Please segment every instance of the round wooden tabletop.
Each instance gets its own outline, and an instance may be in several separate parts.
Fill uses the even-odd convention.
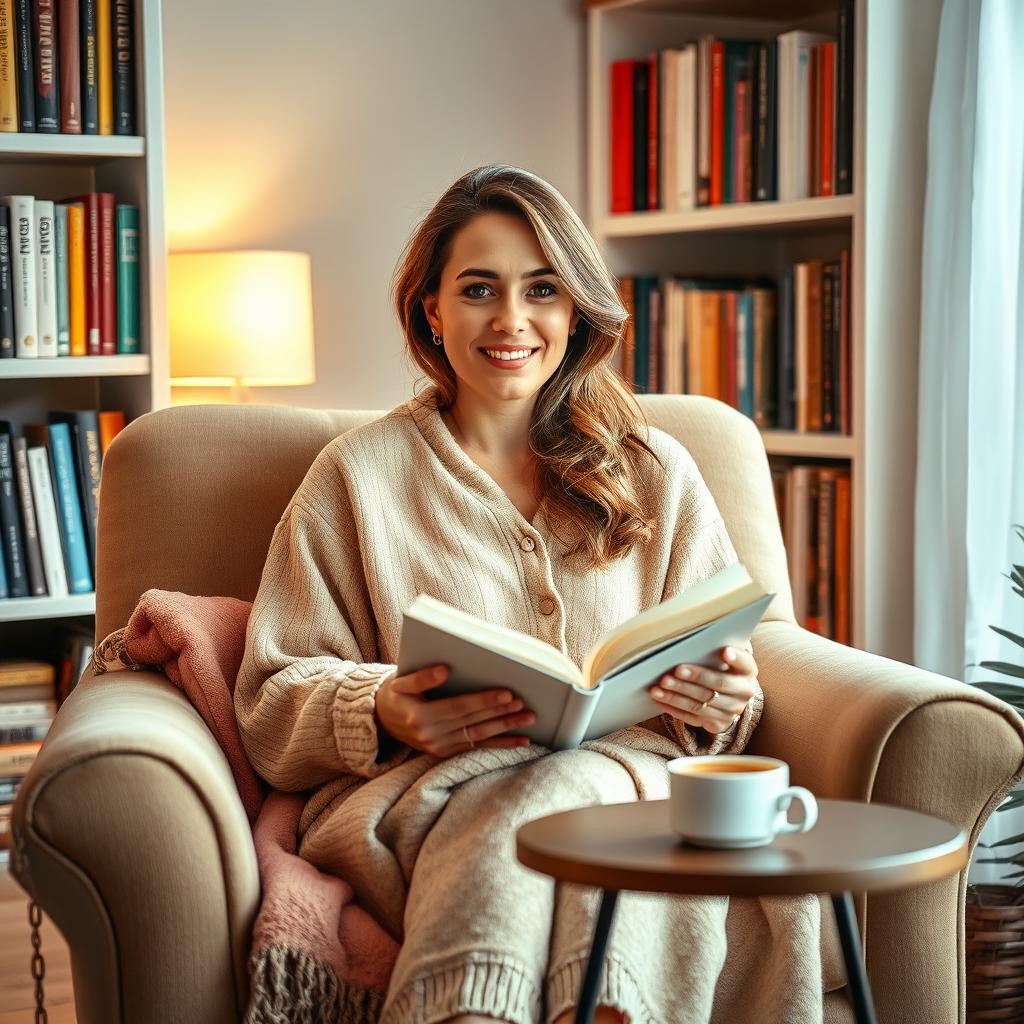
[[[778,835],[769,846],[739,850],[710,850],[689,845],[669,828],[668,799],[586,807],[542,817],[519,827],[516,838],[518,859],[526,866],[561,880],[609,889],[708,895],[754,895],[861,892],[909,887],[943,878],[963,868],[968,862],[968,839],[955,825],[934,816],[889,805],[818,798],[818,824],[807,833]]]

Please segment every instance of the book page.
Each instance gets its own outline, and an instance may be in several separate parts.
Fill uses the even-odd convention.
[[[686,591],[623,623],[609,632],[589,653],[583,667],[583,686],[591,687],[648,648],[663,645],[666,640],[679,637],[749,603],[765,594],[763,588],[750,577],[746,569],[739,563],[734,563]]]

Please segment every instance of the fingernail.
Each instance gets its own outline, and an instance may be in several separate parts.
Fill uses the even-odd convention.
[[[725,650],[724,654],[726,661],[733,662],[736,658],[736,653],[734,649],[728,646]]]
[[[661,699],[666,696],[666,692],[658,686],[654,686],[651,692],[653,697]]]
[[[509,703],[512,699],[512,694],[508,692],[503,692],[498,695],[498,699],[499,703]]]
[[[440,666],[435,668],[433,672],[433,676],[435,680],[440,681],[444,679],[447,673],[447,668]]]
[[[680,678],[687,679],[691,679],[692,673],[690,669],[685,667],[678,670],[678,674]]]

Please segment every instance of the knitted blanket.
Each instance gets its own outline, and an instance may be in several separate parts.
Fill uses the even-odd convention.
[[[79,686],[108,671],[149,669],[162,672],[188,697],[224,750],[254,835],[262,892],[249,955],[250,995],[245,1024],[374,1024],[407,1019],[422,979],[416,976],[413,947],[430,944],[464,925],[439,912],[433,937],[428,913],[416,942],[402,950],[403,907],[420,914],[417,901],[437,902],[435,894],[483,886],[514,827],[472,835],[468,824],[494,805],[494,787],[530,787],[531,799],[511,802],[533,817],[586,799],[567,763],[537,747],[488,751],[495,764],[484,766],[464,754],[440,764],[434,758],[414,758],[363,787],[347,831],[331,807],[309,808],[306,794],[272,791],[252,770],[238,734],[232,694],[243,652],[250,601],[150,590],[143,594],[127,625],[101,641]],[[609,962],[624,991],[631,986],[637,1009],[634,1024],[682,1020],[737,1024],[766,1020],[803,1024],[821,1020],[823,994],[845,983],[830,927],[822,931],[817,897],[736,899],[708,897],[674,900],[664,925],[675,933],[649,957],[650,925],[665,907],[636,905],[631,915],[622,899],[615,927],[623,949],[640,950],[644,979],[635,979],[635,964]],[[639,728],[621,734],[647,734],[646,749],[629,749],[608,737],[588,744],[590,799],[662,798],[668,794],[664,762],[676,749],[670,740]],[[571,944],[579,945],[579,957],[565,966],[553,990],[559,1004],[572,1005],[588,940],[583,903],[578,903]],[[667,1014],[651,989],[675,991],[685,972],[686,1007]],[[409,892],[408,883],[417,859],[429,868],[430,889]],[[522,981],[523,1015],[539,1020],[539,994]],[[474,858],[481,877],[466,880]],[[563,921],[574,920],[561,904]],[[460,908],[443,901],[457,917]]]

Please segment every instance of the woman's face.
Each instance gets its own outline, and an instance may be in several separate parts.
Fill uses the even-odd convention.
[[[433,332],[443,338],[443,347],[457,377],[460,390],[467,387],[487,401],[531,400],[558,368],[567,350],[569,331],[575,329],[578,318],[568,292],[548,264],[532,227],[524,217],[490,210],[475,217],[454,236],[450,259],[442,270],[438,294],[422,301]]]

